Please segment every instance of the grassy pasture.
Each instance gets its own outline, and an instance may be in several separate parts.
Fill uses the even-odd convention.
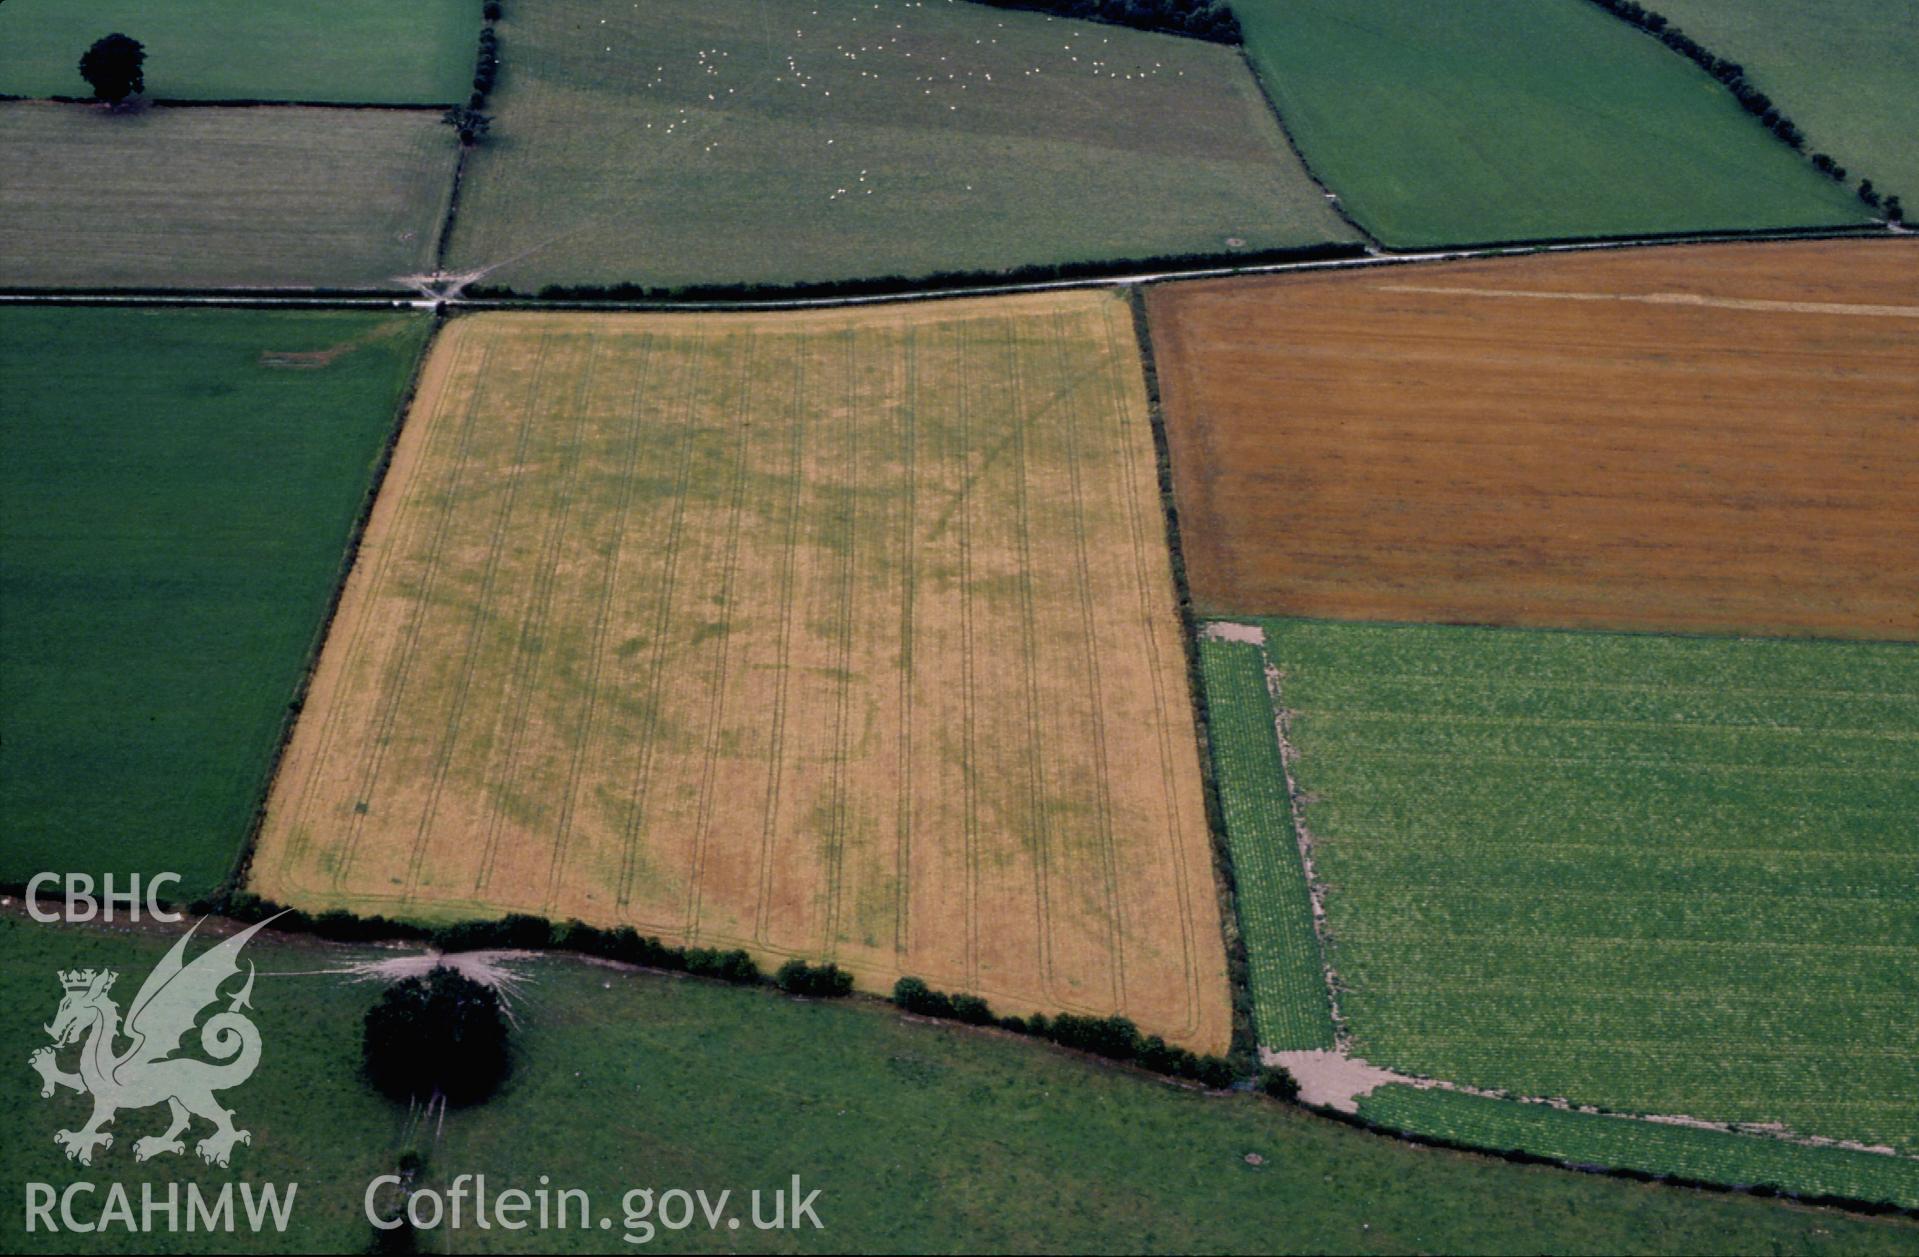
[[[0,3],[0,93],[31,97],[92,95],[76,68],[82,53],[100,36],[117,30],[141,41],[146,48],[145,81],[149,98],[178,100],[276,100],[392,104],[450,104],[464,100],[469,90],[480,15],[480,0],[329,0],[324,6],[294,0],[26,0]]]
[[[1247,950],[1257,1038],[1260,1046],[1283,1051],[1334,1048],[1334,1029],[1305,873],[1298,850],[1261,648],[1255,643],[1204,637],[1199,645],[1215,773],[1233,861],[1239,919]]]
[[[1710,639],[1264,621],[1299,757],[1296,768],[1355,1055],[1402,1072],[1625,1111],[1757,1123],[1919,1152],[1919,883],[1912,875],[1919,848],[1919,646]]]
[[[1146,1030],[1207,1050],[1227,1044],[1229,1010],[1199,772],[1137,349],[1126,302],[1110,293],[765,316],[485,316],[455,321],[441,337],[274,796],[252,875],[255,890],[283,902],[433,919],[524,911],[753,951],[770,966],[791,955],[834,959],[879,991],[905,973],[1018,1010],[1124,1011]]]
[[[1907,240],[1670,247],[1155,287],[1148,296],[1193,597],[1209,613],[1899,639],[1919,638],[1919,564],[1912,562],[1912,503],[1919,500],[1919,438],[1909,399],[1919,394],[1919,248]]]
[[[45,288],[120,287],[223,287],[358,288],[392,286],[395,277],[429,268],[449,193],[458,144],[433,115],[409,111],[272,108],[162,108],[120,117],[90,106],[0,102],[0,285]]]
[[[1487,241],[1848,224],[1863,221],[1862,207],[1744,113],[1732,96],[1690,63],[1584,0],[1384,0],[1359,6],[1343,0],[1243,0],[1234,7],[1246,31],[1246,47],[1307,160],[1366,229],[1391,246],[1409,247]]]
[[[485,1173],[491,1190],[551,1182],[588,1189],[596,1210],[614,1214],[631,1187],[750,1191],[802,1174],[827,1229],[796,1236],[754,1231],[661,1233],[648,1248],[915,1252],[942,1248],[962,1233],[978,1251],[1470,1252],[1919,1252],[1919,1228],[1746,1198],[1715,1197],[1421,1149],[1339,1126],[1251,1096],[1208,1097],[1072,1057],[1026,1040],[907,1022],[874,1005],[792,1001],[768,993],[548,959],[524,965],[514,1077],[500,1096],[478,1108],[450,1112],[439,1132],[416,1132],[358,1078],[359,1023],[378,988],[327,972],[367,958],[362,950],[275,941],[270,934],[247,949],[260,970],[253,1007],[266,1052],[255,1076],[223,1097],[253,1136],[227,1172],[169,1158],[134,1164],[131,1139],[155,1129],[156,1110],[124,1112],[116,1144],[90,1172],[64,1162],[50,1134],[85,1113],[77,1096],[39,1099],[37,1077],[22,1066],[5,1071],[0,1096],[21,1132],[0,1144],[0,1231],[10,1252],[71,1251],[77,1236],[23,1233],[23,1182],[121,1181],[138,1197],[139,1183],[195,1179],[211,1187],[235,1177],[301,1185],[287,1234],[192,1236],[192,1251],[362,1252],[371,1231],[359,1213],[366,1183],[416,1146],[429,1156],[426,1184],[443,1191],[456,1174]],[[0,1051],[17,1063],[48,1040],[39,1028],[59,999],[56,968],[117,967],[132,990],[172,937],[36,926],[11,912],[0,918],[0,981],[21,1005],[0,1027]],[[454,1250],[631,1251],[620,1231],[482,1232],[468,1227],[453,1237]],[[144,1252],[189,1240],[111,1230],[84,1238],[89,1252]]]
[[[1919,14],[1910,3],[1860,4],[1844,0],[1660,0],[1656,7],[1717,54],[1744,64],[1749,79],[1779,102],[1786,113],[1808,132],[1808,149],[1828,152],[1850,169],[1852,179],[1871,177],[1882,191],[1901,194],[1911,214],[1919,193],[1919,107],[1915,107],[1912,86],[1919,78]]]
[[[395,314],[19,309],[0,311],[0,709],[0,881],[22,882],[38,871],[180,872],[184,897],[209,893],[232,866],[256,805],[280,726],[340,568],[344,543],[428,324],[424,318]],[[329,361],[287,358],[343,349]]]
[[[1839,1147],[1809,1147],[1764,1136],[1631,1120],[1443,1090],[1389,1084],[1359,1101],[1361,1115],[1386,1127],[1488,1148],[1523,1150],[1577,1164],[1621,1167],[1701,1181],[1773,1186],[1804,1196],[1828,1195],[1919,1208],[1919,1161]]]
[[[509,5],[501,29],[506,55],[492,140],[469,160],[450,261],[524,290],[550,283],[785,283],[1194,252],[1221,253],[1351,238],[1300,168],[1238,55],[1217,45],[974,5],[828,0],[764,0],[756,4],[677,0],[610,6],[584,0]]]

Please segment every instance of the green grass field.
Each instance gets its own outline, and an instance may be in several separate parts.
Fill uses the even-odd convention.
[[[395,277],[430,268],[451,185],[458,143],[433,115],[415,112],[277,107],[160,109],[120,117],[80,104],[0,103],[0,285],[55,288],[230,287],[339,288],[393,287]]]
[[[1732,1182],[1744,1186],[1770,1185],[1803,1196],[1826,1195],[1919,1208],[1919,1160],[1891,1157],[1839,1147],[1808,1147],[1764,1136],[1626,1119],[1456,1092],[1392,1084],[1360,1100],[1359,1114],[1382,1126],[1489,1148],[1521,1150],[1579,1165],[1603,1165],[1705,1181]]]
[[[492,139],[469,160],[450,260],[457,269],[489,268],[485,281],[534,290],[547,283],[785,283],[1187,253],[1227,253],[1351,238],[1302,171],[1236,53],[1212,44],[975,5],[776,0],[753,4],[673,0],[608,7],[586,0],[508,6],[501,31],[505,60]]]
[[[1278,1050],[1333,1049],[1334,1029],[1305,874],[1297,844],[1261,652],[1258,644],[1202,638],[1199,646],[1212,756],[1234,869],[1239,921],[1247,952],[1258,1044]]]
[[[1482,241],[1843,224],[1863,221],[1862,207],[1744,113],[1729,94],[1687,61],[1584,0],[1457,0],[1443,5],[1401,0],[1355,5],[1342,0],[1243,0],[1234,7],[1246,30],[1246,46],[1308,161],[1359,221],[1389,245],[1411,247]]]
[[[92,95],[76,68],[83,51],[98,37],[117,30],[140,40],[146,48],[146,95],[156,99],[283,100],[396,104],[450,104],[466,99],[481,19],[479,0],[329,0],[324,4],[285,0],[9,0],[0,6],[0,93],[32,97]]]
[[[428,324],[419,316],[387,314],[18,309],[0,311],[0,721],[0,814],[6,817],[0,881],[20,883],[38,871],[180,872],[183,898],[211,891],[233,864],[261,791],[280,727],[340,569],[343,547]],[[309,354],[342,347],[334,360],[264,359],[265,354]]]
[[[1708,1252],[1919,1253],[1919,1225],[1529,1168],[1404,1145],[1249,1096],[1202,1096],[1018,1039],[905,1021],[875,1003],[796,1002],[772,994],[550,959],[527,962],[519,995],[515,1074],[504,1092],[480,1108],[450,1112],[442,1128],[408,1133],[404,1113],[376,1098],[358,1077],[359,1022],[378,988],[329,973],[367,956],[357,949],[257,941],[243,954],[259,967],[253,1003],[266,1054],[253,1079],[222,1095],[253,1138],[225,1172],[167,1159],[135,1165],[129,1144],[159,1119],[155,1110],[124,1112],[116,1144],[88,1171],[64,1162],[51,1134],[84,1116],[78,1096],[39,1099],[37,1078],[23,1066],[60,996],[56,968],[121,967],[123,987],[136,985],[172,938],[39,927],[10,912],[0,919],[0,974],[20,1007],[0,1028],[6,1110],[20,1129],[0,1146],[0,1180],[64,1184],[79,1178],[127,1183],[190,1177],[212,1185],[233,1178],[300,1184],[290,1231],[261,1238],[267,1250],[361,1252],[371,1231],[359,1214],[366,1183],[414,1146],[429,1156],[426,1184],[441,1190],[456,1173],[485,1173],[491,1190],[550,1182],[589,1189],[597,1211],[614,1213],[630,1187],[752,1190],[802,1175],[826,1229],[797,1235],[694,1231],[656,1236],[649,1250],[943,1251],[957,1234],[975,1251]],[[452,1237],[452,1250],[629,1251],[620,1231],[480,1232],[469,1227]],[[145,1251],[155,1240],[208,1251],[252,1251],[252,1236],[131,1236],[117,1230],[85,1238],[88,1251]],[[9,1191],[0,1212],[9,1252],[70,1250],[75,1236],[22,1233],[22,1193]],[[445,1231],[421,1247],[446,1252]]]
[[[1919,198],[1919,109],[1912,88],[1919,79],[1919,16],[1910,3],[1861,4],[1851,0],[1659,0],[1655,7],[1717,54],[1742,63],[1750,80],[1772,96],[1808,134],[1808,149],[1826,151],[1848,167],[1855,182],[1861,176],[1873,179],[1882,191],[1900,194],[1910,204]]]
[[[1355,1055],[1403,1072],[1625,1111],[1784,1125],[1794,1132],[1919,1150],[1919,878],[1919,648],[1903,645],[1683,638],[1264,620],[1299,756],[1297,770]]]

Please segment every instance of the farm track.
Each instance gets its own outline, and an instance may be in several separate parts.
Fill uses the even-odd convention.
[[[1176,629],[1170,566],[1150,528],[1158,492],[1133,340],[1116,337],[1112,296],[1077,294],[820,316],[818,326],[769,315],[676,319],[546,316],[455,321],[408,446],[409,463],[317,680],[309,736],[360,747],[355,776],[290,772],[269,808],[255,886],[276,899],[435,919],[517,911],[627,925],[683,943],[838,961],[871,989],[907,972],[1021,1011],[1116,1012],[1193,1047],[1223,1048],[1231,1029],[1224,974],[1196,942],[1216,927],[1193,736],[1163,635]]]

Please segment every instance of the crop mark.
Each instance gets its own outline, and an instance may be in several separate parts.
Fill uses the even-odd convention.
[[[563,880],[565,852],[571,836],[583,766],[592,737],[609,619],[619,570],[645,426],[641,417],[655,342],[653,334],[643,332],[633,399],[626,413],[630,429],[609,554],[596,607],[588,663],[585,704],[576,735],[556,833],[556,852],[549,884],[547,908],[550,916],[557,887]]]
[[[848,826],[847,779],[849,708],[853,686],[851,676],[856,547],[859,503],[859,430],[857,330],[849,329],[845,335],[846,483],[843,494],[843,540],[839,592],[831,817],[826,852],[823,957],[830,960],[836,955],[839,934],[838,919],[843,895],[844,857]]]
[[[399,675],[390,689],[391,698],[374,739],[372,760],[356,798],[369,799],[381,770],[392,729],[402,705],[402,700],[411,671],[422,626],[432,602],[432,583],[441,566],[440,559],[447,537],[446,524],[451,520],[458,484],[448,487],[448,508],[430,554],[430,567],[414,609],[418,611],[399,665]],[[510,512],[517,478],[510,481],[493,537],[482,587],[475,604],[476,627],[483,610],[506,516]],[[349,845],[339,865],[343,877],[356,850],[358,840],[364,830],[363,813],[356,813]],[[543,337],[530,374],[532,391],[536,392],[543,367],[547,342]],[[523,418],[519,432],[522,452],[530,418]],[[460,694],[465,690],[466,671],[462,671]],[[411,890],[410,881],[403,886],[403,895]],[[470,670],[470,656],[465,669]]]
[[[904,496],[901,533],[902,602],[898,666],[900,731],[897,748],[898,791],[896,853],[895,955],[903,961],[909,949],[911,842],[913,819],[912,774],[913,735],[914,627],[916,584],[916,421],[918,401],[917,329],[909,325],[903,335],[903,404],[899,422]]]
[[[962,828],[965,863],[964,908],[966,939],[966,977],[973,988],[979,985],[978,868],[978,787],[977,783],[975,689],[972,612],[971,503],[972,480],[967,467],[970,439],[967,405],[967,383],[966,356],[968,324],[962,321],[955,327],[957,376],[954,384],[955,420],[962,480],[950,511],[957,519],[956,539],[958,544],[961,641],[962,753],[963,810]]]
[[[1070,489],[1074,554],[1073,583],[1081,611],[1081,646],[1090,712],[1096,826],[1095,843],[1108,905],[1107,940],[1114,1007],[1125,1012],[1123,926],[1114,848],[1114,837],[1100,660],[1091,584],[1091,561],[1087,546],[1083,484],[1081,472],[1078,408],[1068,407],[1062,429],[1064,456]],[[1065,359],[1067,338],[1063,315],[1054,315],[1054,351],[1062,377],[1071,377]]]
[[[762,824],[758,896],[755,913],[754,942],[767,946],[774,866],[773,852],[784,763],[782,756],[791,669],[789,665],[800,520],[805,480],[804,445],[806,427],[805,352],[794,352],[793,402],[787,524],[782,561],[780,620],[774,699],[770,722],[767,799]]]
[[[350,648],[341,670],[343,677],[351,677],[374,641],[370,628],[388,570],[399,555],[409,552],[417,521],[427,513],[400,509],[394,537],[379,551],[378,562],[366,577],[353,630],[346,637]],[[331,748],[345,720],[350,705],[339,701],[331,705],[320,731],[317,750],[309,763],[290,827],[298,833],[315,800],[323,797],[318,787],[321,770],[332,761]],[[460,364],[473,349],[478,337],[458,336],[432,415],[424,421],[421,444],[430,445],[439,423],[455,397],[451,382],[460,377]],[[479,365],[475,375],[474,395],[468,399],[465,416],[456,439],[456,456],[450,474],[455,488],[465,467],[491,344],[478,340]],[[333,877],[334,890],[342,889],[347,864],[365,814],[356,808],[342,847],[342,857]],[[396,503],[410,503],[413,484],[427,473],[429,461],[424,450],[410,462],[404,486],[388,486],[388,491],[399,492]],[[282,877],[286,877],[297,845],[289,842],[279,866]],[[409,629],[424,612],[422,605],[409,607]],[[451,511],[452,491],[441,519],[442,529]],[[366,801],[364,793],[355,796],[356,801]],[[431,551],[427,571],[431,573]]]
[[[665,563],[654,614],[652,649],[646,693],[645,725],[629,799],[628,814],[623,828],[622,861],[616,904],[622,910],[631,902],[632,884],[639,859],[638,847],[643,826],[663,697],[662,688],[667,641],[680,557],[680,544],[697,427],[694,404],[698,376],[691,347],[682,340],[673,343],[684,359],[684,387],[680,403],[680,420],[683,432],[667,539],[663,548]]]
[[[1053,991],[1055,917],[1051,910],[1049,881],[1051,857],[1039,686],[1039,668],[1027,482],[1029,471],[1022,408],[1024,395],[1016,325],[1010,320],[1001,321],[1007,355],[1006,370],[1014,444],[1015,527],[1020,565],[1021,643],[1024,673],[1027,779],[1029,826],[1033,839],[1032,864],[1035,890],[1037,966],[1042,990]]]
[[[752,365],[756,338],[749,334],[739,356],[739,383],[736,393],[738,439],[731,484],[731,504],[720,590],[720,630],[712,681],[709,686],[710,714],[704,740],[697,810],[687,883],[683,935],[689,942],[697,940],[703,893],[703,876],[721,734],[724,724],[725,699],[733,633],[734,592],[752,426]]]
[[[429,794],[409,850],[402,897],[410,896],[416,884],[423,851],[437,805],[470,689],[474,666],[484,634],[492,592],[506,535],[506,526],[516,502],[522,477],[517,469],[523,465],[532,426],[531,419],[551,338],[542,336],[530,375],[529,392],[517,433],[512,473],[507,476],[505,491],[491,531],[479,589],[475,595],[466,644],[456,676],[456,684],[442,734],[436,742]]]

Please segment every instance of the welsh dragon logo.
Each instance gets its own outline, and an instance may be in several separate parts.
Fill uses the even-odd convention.
[[[93,1115],[82,1129],[59,1131],[54,1138],[77,1163],[91,1165],[95,1151],[112,1147],[113,1135],[103,1129],[123,1109],[138,1109],[166,1103],[172,1115],[166,1132],[134,1141],[135,1160],[185,1152],[181,1136],[195,1116],[213,1124],[213,1132],[196,1143],[196,1150],[207,1163],[227,1167],[234,1144],[252,1142],[249,1131],[234,1128],[233,1113],[218,1102],[214,1093],[240,1085],[252,1075],[260,1059],[260,1032],[240,1010],[249,1008],[254,976],[250,961],[244,985],[200,1029],[200,1046],[212,1062],[174,1055],[205,1010],[219,1001],[219,988],[240,973],[239,951],[266,922],[260,922],[186,961],[185,950],[199,924],[188,930],[150,973],[129,1006],[123,1027],[119,1009],[109,995],[119,974],[112,970],[61,971],[58,976],[65,993],[52,1022],[44,1027],[55,1044],[32,1052],[28,1064],[41,1075],[43,1099],[62,1087],[93,1096]],[[61,1070],[57,1058],[60,1050],[80,1042],[77,1074]]]

